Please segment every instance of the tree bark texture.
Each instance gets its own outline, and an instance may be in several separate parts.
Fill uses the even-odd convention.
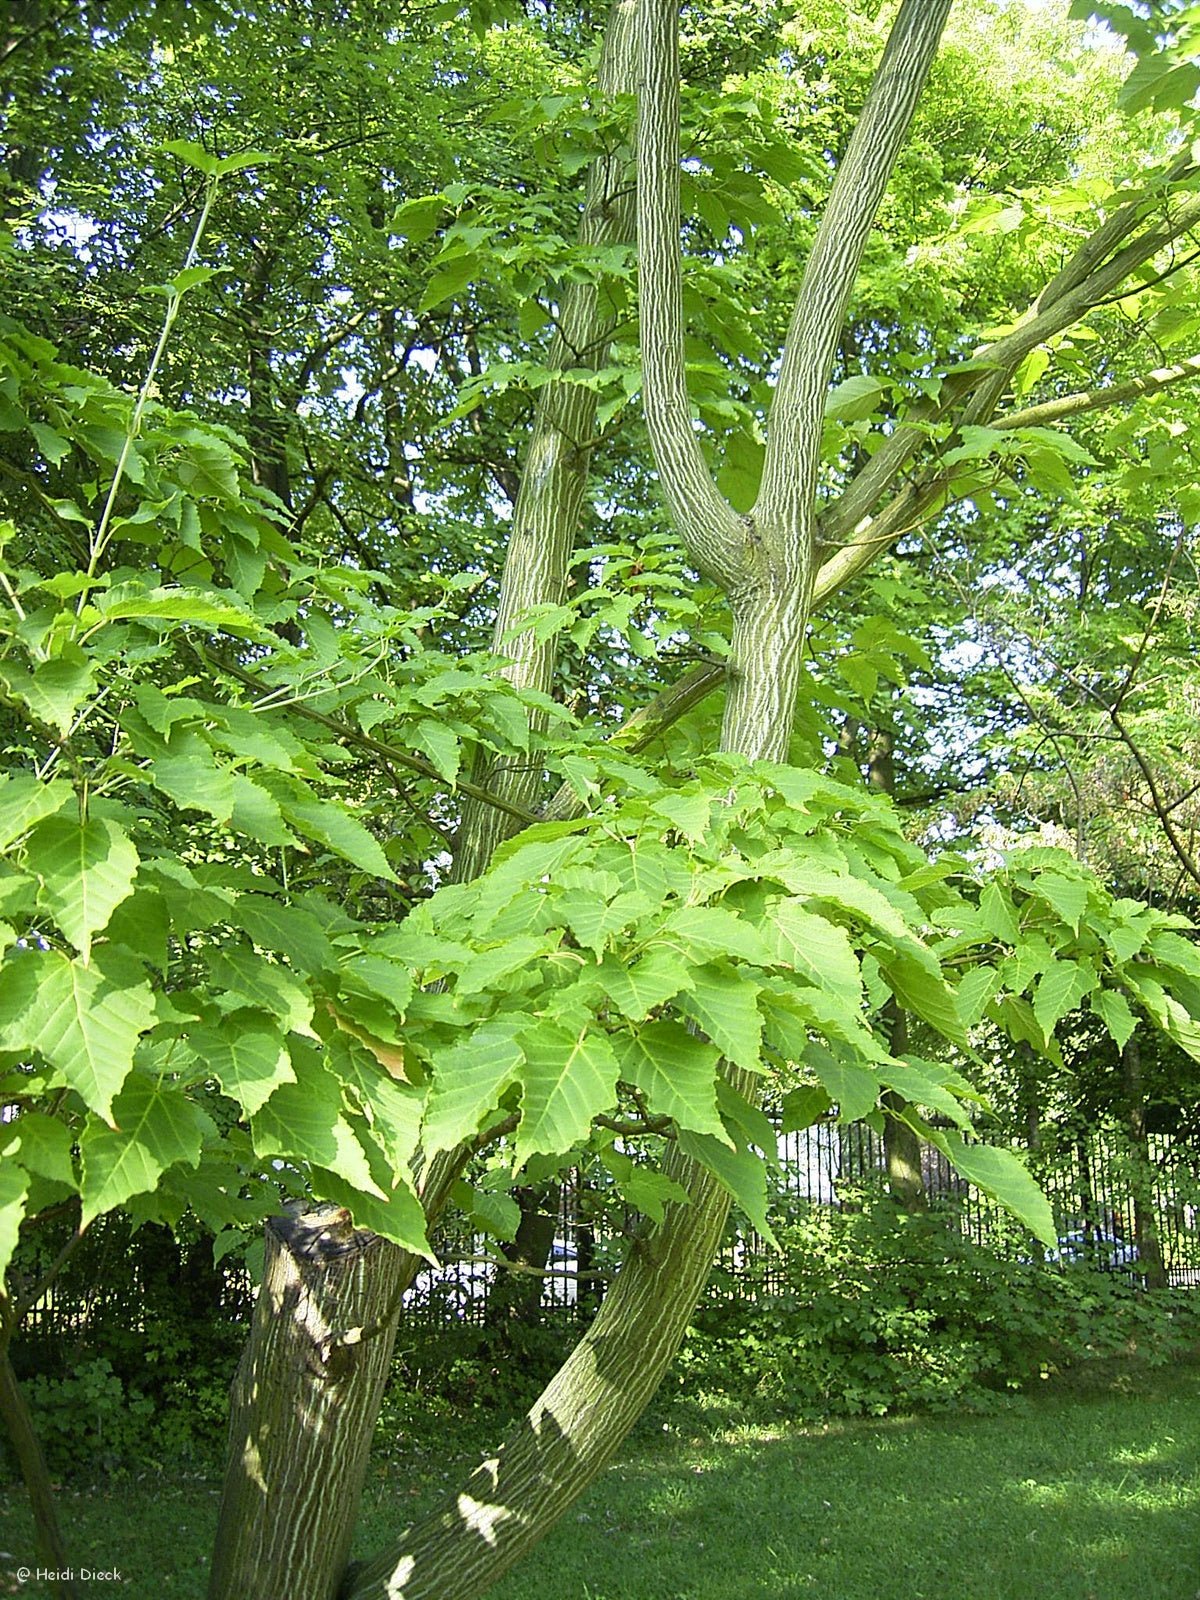
[[[634,1246],[592,1325],[505,1447],[435,1513],[348,1577],[341,1600],[466,1600],[483,1592],[545,1534],[608,1462],[661,1381],[703,1287],[727,1217],[729,1196],[710,1171],[675,1151],[666,1168],[689,1196]],[[733,653],[721,748],[755,759],[786,760],[800,674],[811,584],[816,442],[803,439],[801,483],[787,490],[788,525],[779,527],[772,501],[769,528],[736,516],[719,495],[695,444],[684,380],[679,270],[677,18],[673,0],[642,0],[633,33],[629,0],[613,13],[613,29],[641,61],[638,194],[639,278],[647,416],[663,491],[693,560],[725,586],[734,615]],[[885,89],[873,92],[866,123],[835,186],[802,293],[809,308],[791,344],[791,390],[824,391],[846,302],[872,218],[936,47],[950,0],[904,0],[897,26],[904,68],[895,72],[900,45],[885,52]],[[570,555],[565,513],[577,514],[585,480],[587,435],[561,410],[551,415],[530,449],[524,484],[551,516],[544,531],[519,505],[497,630],[514,682],[544,683],[544,657],[519,629],[527,607],[553,599]],[[263,1496],[254,1475],[261,1422],[295,1414],[286,1358],[268,1373],[265,1350],[243,1375],[242,1466],[230,1465],[242,1524],[259,1516],[303,1528],[285,1501],[301,1489],[279,1463]],[[351,1510],[332,1515],[331,1535],[343,1550],[370,1429],[363,1404],[356,1429],[318,1410],[305,1474],[321,1484],[321,1499],[349,1499]],[[285,1574],[288,1600],[327,1600],[323,1552],[320,1584],[311,1580],[315,1542],[305,1529],[303,1554],[282,1528],[271,1540],[271,1578],[244,1590],[238,1600],[283,1600]],[[496,839],[473,826],[460,854],[460,877],[482,868]],[[748,1098],[758,1089],[752,1076],[729,1068],[730,1083]],[[310,1361],[305,1340],[293,1332],[291,1360]],[[345,1326],[340,1300],[316,1296],[326,1323],[331,1302]],[[822,246],[820,238],[848,227],[854,237]],[[212,1600],[233,1600],[234,1587],[214,1588]],[[796,339],[813,340],[812,350],[796,352]]]
[[[348,1211],[328,1205],[303,1214],[273,1219],[267,1226],[264,1273],[249,1340],[233,1384],[228,1459],[209,1592],[210,1600],[296,1600],[297,1595],[332,1600],[345,1570],[374,1424],[391,1360],[403,1253],[378,1237],[355,1229]]]
[[[551,693],[556,659],[555,636],[540,640],[522,622],[536,606],[562,604],[586,494],[596,423],[596,391],[574,383],[551,381],[541,389],[508,541],[493,636],[503,675],[516,687]],[[545,364],[552,370],[599,369],[606,363],[616,319],[598,284],[571,282],[563,287],[560,320]],[[634,232],[634,199],[627,159],[618,153],[600,158],[591,167],[579,232],[581,246],[631,244]],[[632,94],[636,87],[636,0],[615,0],[606,31],[596,85],[601,95]],[[495,808],[467,803],[455,853],[455,877],[466,882],[484,870],[497,844],[515,830],[514,823]],[[542,779],[539,762],[477,765],[476,775],[489,789],[528,809],[533,809]]]

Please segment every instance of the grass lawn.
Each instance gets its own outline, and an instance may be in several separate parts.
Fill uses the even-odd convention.
[[[497,1600],[969,1600],[1200,1600],[1200,1363],[1149,1375],[1114,1369],[1084,1392],[1056,1392],[1005,1402],[996,1414],[841,1424],[822,1430],[709,1425],[699,1436],[692,1413],[660,1408],[656,1425],[645,1423],[591,1493],[529,1561],[493,1591]],[[122,1582],[97,1584],[95,1592],[201,1600],[216,1501],[214,1483],[151,1478],[63,1494],[62,1509],[78,1567],[120,1568]],[[43,1585],[15,1583],[16,1566],[35,1563],[22,1495],[11,1490],[0,1502],[0,1593],[45,1594]],[[373,1547],[394,1514],[390,1471],[384,1462],[372,1474],[364,1509],[363,1548]],[[403,1499],[417,1513],[447,1482],[431,1461],[419,1487]]]

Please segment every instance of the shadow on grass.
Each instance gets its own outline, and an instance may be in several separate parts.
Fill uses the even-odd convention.
[[[774,1600],[803,1596],[831,1600],[1093,1600],[1200,1600],[1200,1366],[1132,1394],[1044,1395],[988,1415],[843,1424],[818,1432],[744,1428],[709,1440],[644,1442],[641,1453],[611,1469],[583,1507],[520,1569],[494,1591],[497,1600]]]
[[[724,1419],[667,1404],[641,1426],[621,1457],[541,1548],[492,1592],[496,1600],[902,1600],[1200,1600],[1200,1362],[1153,1374],[1119,1364],[1059,1391],[1003,1403],[995,1414],[835,1423],[822,1430],[724,1424]],[[217,1501],[215,1482],[147,1478],[63,1495],[62,1514],[76,1565],[121,1569],[124,1581],[103,1588],[138,1600],[203,1600]],[[42,1600],[46,1586],[16,1581],[15,1571],[32,1549],[27,1508],[19,1491],[0,1492],[0,1594]],[[369,1479],[358,1551],[377,1549],[395,1515],[398,1469],[380,1458]],[[479,1459],[452,1464],[430,1450],[409,1500],[414,1520]]]

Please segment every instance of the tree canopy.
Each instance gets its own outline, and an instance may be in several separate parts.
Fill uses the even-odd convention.
[[[606,20],[584,10],[312,0],[267,14],[230,0],[173,8],[21,0],[0,32],[0,266],[7,291],[0,327],[0,971],[0,1267],[46,1216],[200,1219],[220,1255],[241,1249],[283,1200],[332,1203],[393,1247],[380,1314],[389,1327],[447,1197],[503,1238],[517,1226],[510,1189],[594,1160],[645,1224],[598,1323],[507,1454],[499,1521],[447,1558],[453,1517],[382,1556],[345,1593],[430,1595],[474,1595],[537,1535],[523,1495],[561,1510],[599,1468],[670,1360],[733,1199],[766,1235],[767,1092],[791,1129],[828,1117],[904,1122],[1052,1242],[1054,1217],[1013,1153],[981,1140],[982,1030],[1061,1068],[1061,1032],[1088,1016],[1122,1051],[1140,1024],[1200,1060],[1200,963],[1187,918],[1195,891],[1191,530],[1200,500],[1195,450],[1198,7],[1155,5],[716,0],[702,9],[618,0]],[[43,1281],[10,1283],[3,1303],[8,1337]],[[346,1582],[341,1530],[310,1593]],[[614,1335],[640,1356],[598,1375],[596,1352]],[[886,1025],[897,1007],[914,1023],[911,1050]],[[238,1593],[240,1552],[212,1591]],[[1013,837],[1050,820],[1059,842]]]

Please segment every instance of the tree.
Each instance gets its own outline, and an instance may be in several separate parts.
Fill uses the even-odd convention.
[[[58,573],[16,529],[2,683],[18,763],[5,792],[13,925],[0,1018],[20,1160],[2,1197],[9,1245],[21,1214],[82,1190],[82,1225],[111,1205],[190,1206],[229,1229],[289,1187],[301,1209],[270,1229],[264,1288],[239,1382],[213,1595],[477,1595],[584,1491],[653,1393],[696,1302],[733,1195],[762,1226],[762,1153],[774,1136],[755,1105],[764,1060],[792,1094],[788,1115],[877,1116],[880,1095],[1045,1233],[1049,1215],[1006,1155],[927,1127],[921,1106],[968,1123],[960,1074],[884,1047],[863,1016],[893,1000],[961,1050],[985,1006],[1016,1037],[1048,1042],[1071,1006],[1131,983],[1149,1018],[1192,1049],[1200,1000],[1170,921],[1131,911],[1056,857],[1027,862],[1004,890],[958,859],[928,865],[880,799],[787,766],[812,610],[948,504],[1054,488],[1073,445],[1046,424],[1129,396],[1103,371],[1086,391],[997,416],[1020,371],[1142,272],[1152,279],[1200,217],[1190,157],[1171,157],[1107,196],[1109,211],[1008,330],[972,354],[960,330],[942,362],[917,340],[909,382],[851,371],[829,392],[863,255],[950,10],[949,0],[904,0],[816,223],[765,419],[742,394],[737,357],[717,368],[739,428],[764,426],[758,491],[734,504],[718,489],[691,420],[680,257],[677,17],[661,0],[618,1],[609,20],[601,85],[615,100],[588,114],[599,150],[542,359],[511,363],[539,399],[514,513],[490,656],[463,649],[472,625],[453,609],[478,559],[447,517],[465,572],[445,582],[421,573],[415,604],[389,605],[342,529],[338,450],[309,471],[302,502],[291,467],[304,418],[274,426],[287,353],[263,343],[275,284],[266,250],[245,351],[247,444],[150,405],[148,379],[136,408],[26,334],[8,335],[15,508],[66,552]],[[354,1574],[344,1561],[403,1287],[427,1249],[426,1232],[479,1146],[512,1140],[515,1170],[567,1160],[594,1126],[668,1147],[659,1172],[628,1178],[647,1222],[593,1325],[512,1440],[439,1512]],[[627,306],[627,96],[636,82],[638,290],[646,427],[681,549],[653,575],[652,605],[707,584],[726,596],[732,629],[726,665],[701,660],[599,748],[562,717],[553,642],[582,615],[567,597],[604,384],[624,387],[609,348]],[[448,220],[414,320],[465,293],[481,247],[540,212],[499,194],[473,221]],[[719,750],[656,774],[628,756],[726,681]],[[488,458],[496,442],[475,403],[500,385],[501,340],[482,359],[478,330],[462,318],[451,423]],[[453,881],[410,911],[395,869],[440,832],[455,783],[465,799]],[[386,472],[405,480],[395,358],[405,319],[389,311],[363,361],[377,364]],[[172,150],[206,186],[276,181],[254,152],[224,164],[193,143]],[[405,789],[398,772],[433,782],[433,798],[391,858],[380,846]],[[403,204],[395,221],[418,246],[449,216],[446,186]],[[633,560],[587,596],[601,619],[637,593]],[[1170,33],[1144,46],[1151,91],[1178,72]],[[175,860],[182,811],[205,819],[196,866]],[[190,261],[169,287],[168,322],[209,271]],[[299,538],[321,507],[336,530],[317,561]],[[501,844],[514,825],[537,820],[543,767],[562,780],[530,833]],[[587,692],[611,690],[628,657],[593,669]],[[358,338],[358,307],[316,347]],[[338,231],[331,223],[309,255],[319,277]],[[130,560],[154,539],[163,583]],[[1191,372],[1129,379],[1153,395]],[[1061,203],[1072,222],[1096,204],[1087,192]],[[1119,1034],[1129,1009],[1096,1001]],[[459,643],[423,649],[431,624]]]

